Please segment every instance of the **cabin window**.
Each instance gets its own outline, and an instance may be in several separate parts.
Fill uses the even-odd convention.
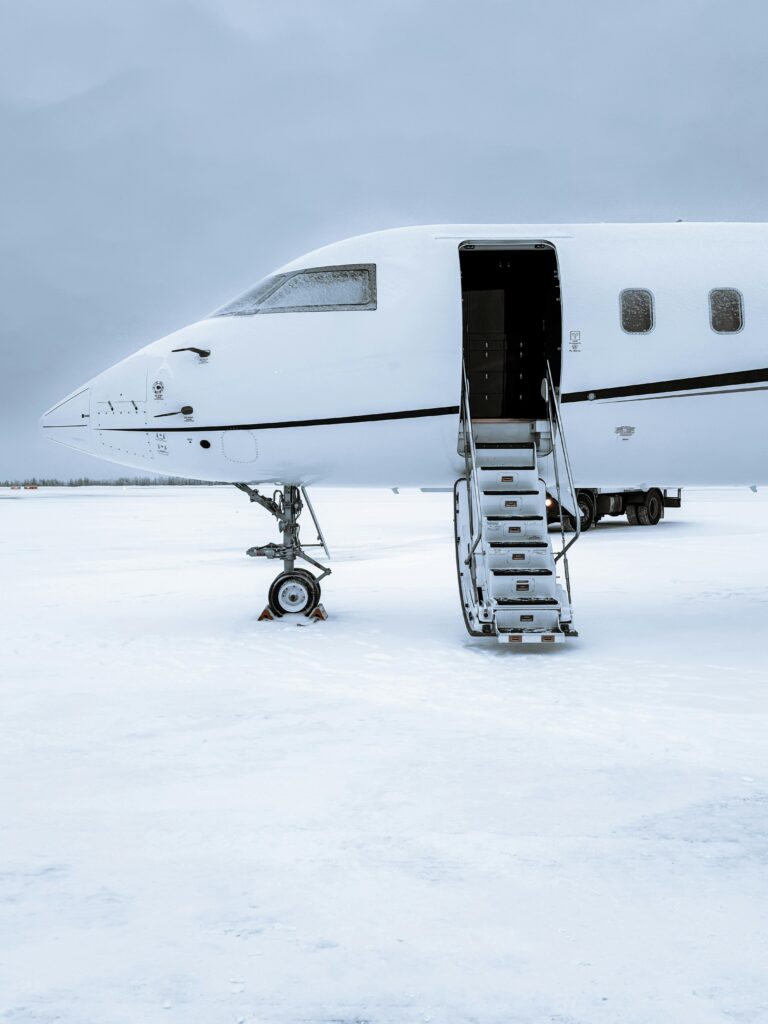
[[[621,292],[620,300],[621,314],[621,326],[625,332],[635,334],[642,334],[650,332],[654,326],[654,305],[652,293],[645,289],[626,289]]]
[[[376,267],[372,264],[313,268],[291,273],[273,275],[214,312],[212,316],[236,316],[271,313],[346,310],[376,310]]]
[[[709,296],[710,324],[713,331],[720,334],[737,333],[743,328],[743,301],[741,293],[737,289],[727,288],[711,289]]]

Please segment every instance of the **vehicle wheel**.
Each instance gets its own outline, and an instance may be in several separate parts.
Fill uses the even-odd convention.
[[[591,529],[595,522],[595,512],[592,500],[589,495],[582,492],[578,494],[577,500],[580,517],[580,526],[582,532]]]
[[[630,525],[635,526],[639,525],[638,510],[638,506],[634,504],[628,504],[626,507],[626,513],[627,519]]]
[[[314,576],[306,570],[295,570],[291,572],[284,572],[278,575],[270,586],[268,599],[270,607],[280,615],[293,614],[307,614],[315,608],[319,601],[320,593],[320,588]]]
[[[649,491],[645,497],[645,501],[641,504],[637,505],[637,516],[640,524],[646,526],[656,525],[661,520],[663,513],[663,505],[661,497],[657,491]]]

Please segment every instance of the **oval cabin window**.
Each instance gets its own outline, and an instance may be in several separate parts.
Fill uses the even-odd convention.
[[[654,325],[654,306],[652,293],[645,289],[626,289],[621,292],[620,300],[621,314],[621,326],[625,332],[635,334],[642,334],[650,332]]]
[[[727,288],[712,289],[709,294],[710,322],[713,331],[720,334],[735,333],[739,332],[743,326],[743,302],[741,293],[737,289]]]

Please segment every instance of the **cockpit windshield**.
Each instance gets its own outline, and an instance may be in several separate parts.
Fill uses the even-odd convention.
[[[375,310],[377,301],[376,284],[376,268],[374,264],[314,268],[270,276],[214,312],[211,317],[238,316],[273,313],[348,310]]]

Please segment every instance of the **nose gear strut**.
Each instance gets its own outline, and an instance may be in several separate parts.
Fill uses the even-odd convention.
[[[235,483],[236,487],[248,495],[251,502],[262,506],[277,520],[282,536],[282,543],[270,543],[249,548],[246,552],[248,556],[283,560],[283,569],[270,586],[267,606],[259,620],[301,614],[309,618],[325,619],[328,615],[320,602],[321,590],[319,582],[332,572],[308,554],[305,547],[322,547],[327,557],[330,557],[326,543],[305,488],[294,485],[284,485],[282,490],[275,490],[271,498],[261,494],[258,490],[245,483]],[[304,547],[299,540],[300,529],[298,520],[306,503],[317,531],[318,543]],[[303,559],[321,572],[318,576],[303,567],[295,568],[296,559]]]

